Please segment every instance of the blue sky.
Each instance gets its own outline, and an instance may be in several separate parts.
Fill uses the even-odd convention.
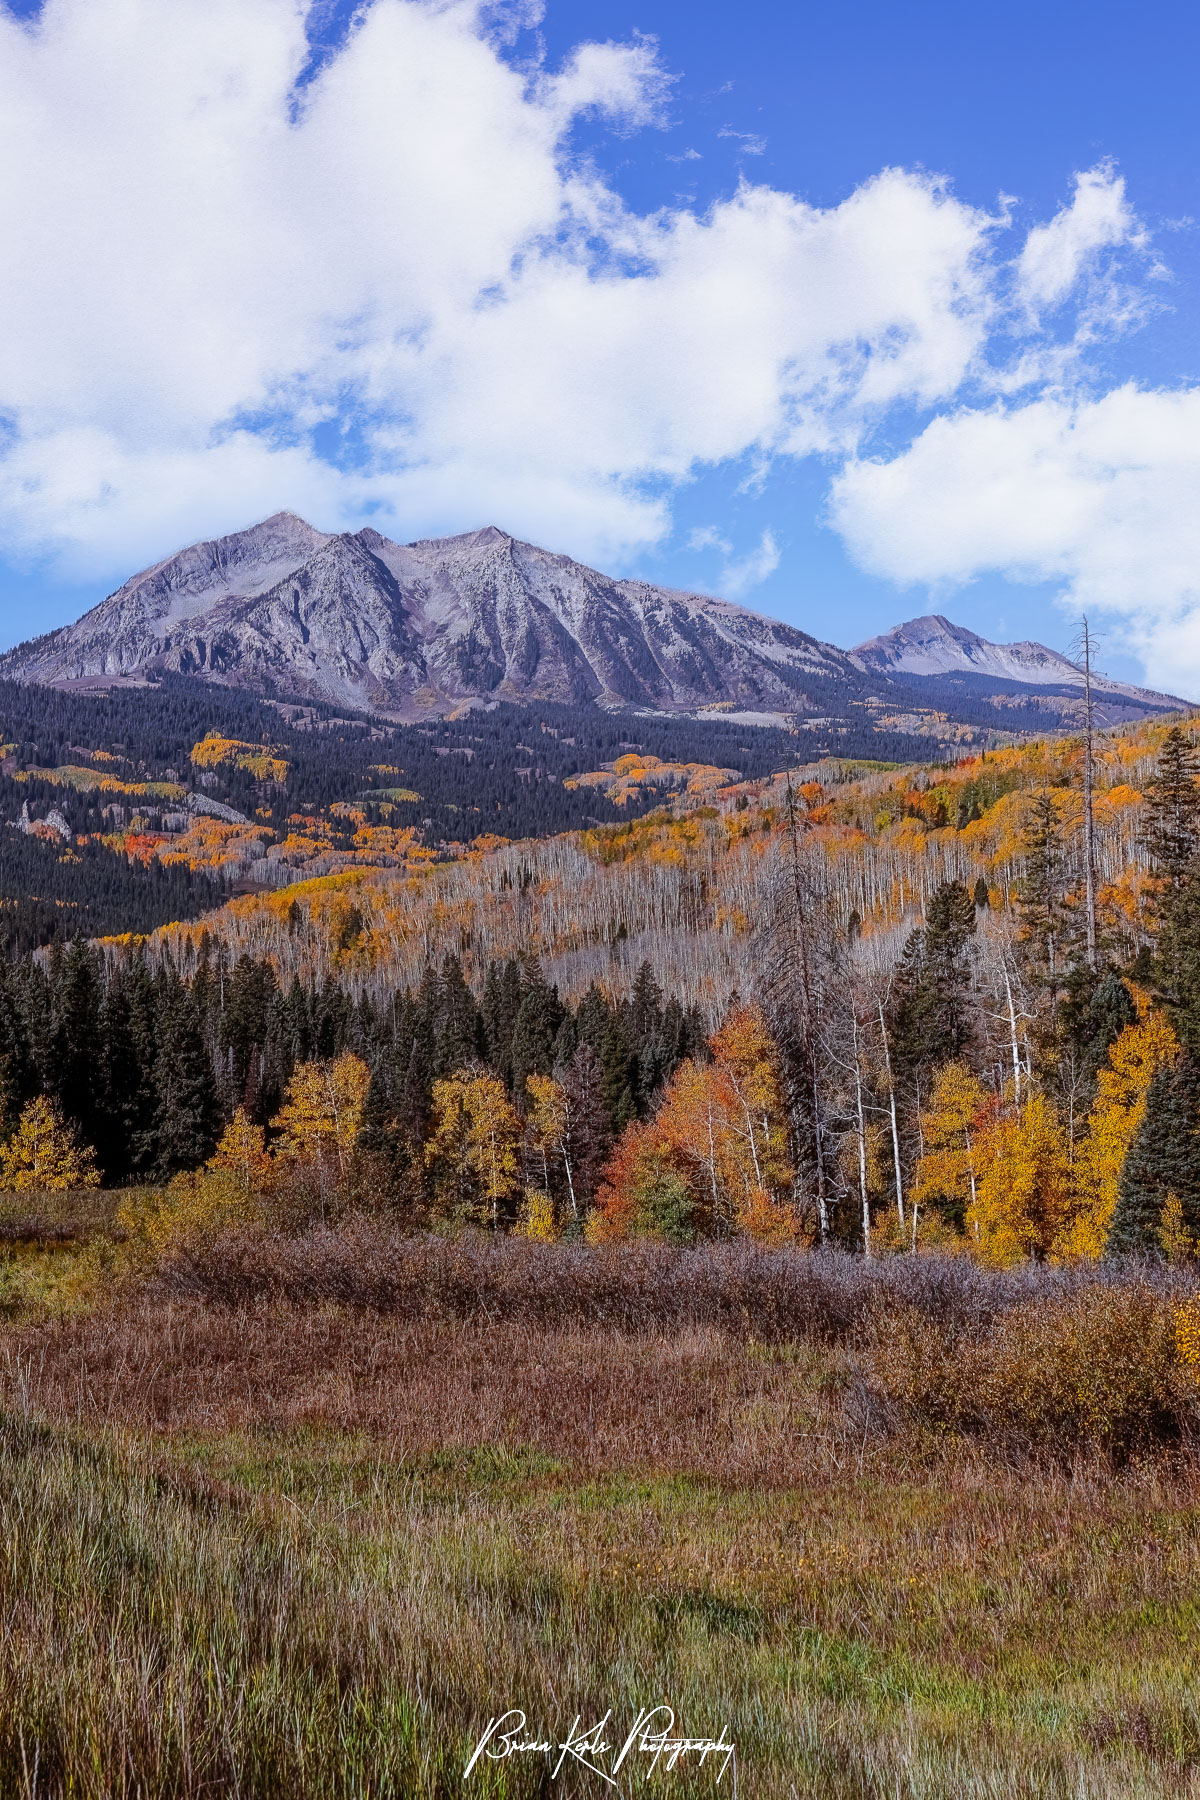
[[[139,565],[286,505],[333,529],[371,521],[404,538],[495,523],[618,572],[724,593],[844,644],[934,608],[989,635],[1066,642],[1081,606],[1101,623],[1109,667],[1200,692],[1200,393],[1197,12],[1184,6],[723,4],[628,0],[470,7],[395,0],[314,8],[304,20],[290,0],[50,0],[0,20],[0,130],[7,131],[0,304],[11,323],[0,359],[0,637],[7,643],[75,616]]]

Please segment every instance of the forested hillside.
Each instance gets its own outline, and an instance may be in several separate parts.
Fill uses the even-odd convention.
[[[608,714],[595,708],[494,706],[409,727],[336,714],[330,707],[277,705],[181,678],[93,695],[0,682],[0,931],[10,945],[24,949],[62,937],[136,931],[205,912],[238,887],[273,887],[342,868],[393,867],[454,855],[472,841],[542,836],[637,814],[661,797],[653,786],[630,785],[615,804],[601,786],[574,780],[630,753],[652,755],[673,766],[727,766],[729,778],[756,778],[795,760],[795,738],[788,732],[710,721]]]
[[[409,1220],[608,1239],[747,1235],[767,1243],[835,1241],[867,1251],[961,1247],[989,1261],[1093,1259],[1113,1247],[1184,1256],[1200,1243],[1200,1159],[1191,1125],[1200,1083],[1200,789],[1190,729],[1162,725],[1060,740],[902,771],[831,764],[743,781],[714,766],[712,786],[620,823],[391,870],[351,868],[232,901],[203,919],[12,964],[0,988],[9,1185],[48,1156],[83,1178],[171,1180],[148,1229],[162,1239],[244,1204],[312,1218],[372,1199]],[[603,781],[662,796],[661,764],[630,754]]]

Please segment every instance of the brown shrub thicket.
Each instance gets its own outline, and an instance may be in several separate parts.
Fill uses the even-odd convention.
[[[352,1308],[413,1325],[472,1324],[538,1334],[584,1332],[602,1339],[704,1332],[735,1340],[837,1346],[844,1383],[863,1416],[900,1428],[914,1422],[979,1437],[997,1448],[1068,1455],[1093,1450],[1120,1464],[1160,1446],[1191,1443],[1200,1432],[1200,1385],[1188,1335],[1198,1307],[1196,1275],[1173,1266],[1115,1265],[987,1270],[963,1258],[928,1255],[869,1262],[842,1254],[765,1250],[743,1243],[680,1248],[640,1242],[616,1250],[469,1234],[454,1240],[400,1234],[377,1219],[360,1217],[301,1236],[243,1229],[194,1245],[159,1268],[157,1293],[223,1307]]]

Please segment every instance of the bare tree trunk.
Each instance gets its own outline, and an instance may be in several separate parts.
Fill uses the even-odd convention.
[[[1019,1107],[1021,1095],[1021,1064],[1016,1015],[1011,982],[1007,964],[1003,962],[1002,967],[1008,1013],[1014,1078],[1014,1101]]]
[[[890,1121],[893,1152],[897,1210],[899,1225],[902,1233],[905,1226],[905,1215],[901,1155],[896,1102],[883,1002],[880,997],[878,1006],[889,1098]]]
[[[1092,644],[1088,620],[1084,614],[1081,631],[1084,684],[1084,728],[1083,807],[1086,918],[1086,956],[1089,967],[1095,970],[1097,961],[1096,885],[1093,788],[1094,784],[1094,719],[1092,685]]]
[[[852,1014],[851,1018],[857,1125],[858,1152],[864,1256],[869,1259],[871,1255],[871,1226],[870,1219],[864,1101],[857,1018]]]

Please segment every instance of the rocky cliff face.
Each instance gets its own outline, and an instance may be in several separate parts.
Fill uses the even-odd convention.
[[[724,701],[747,708],[821,710],[829,682],[858,692],[870,684],[846,654],[795,629],[717,600],[633,581],[615,581],[569,559],[517,541],[495,528],[400,546],[369,528],[354,534],[324,535],[292,515],[281,514],[241,534],[191,548],[140,574],[74,624],[0,657],[0,674],[22,680],[53,682],[175,671],[271,694],[312,697],[373,708],[447,704],[469,697],[582,701],[681,709]]]

